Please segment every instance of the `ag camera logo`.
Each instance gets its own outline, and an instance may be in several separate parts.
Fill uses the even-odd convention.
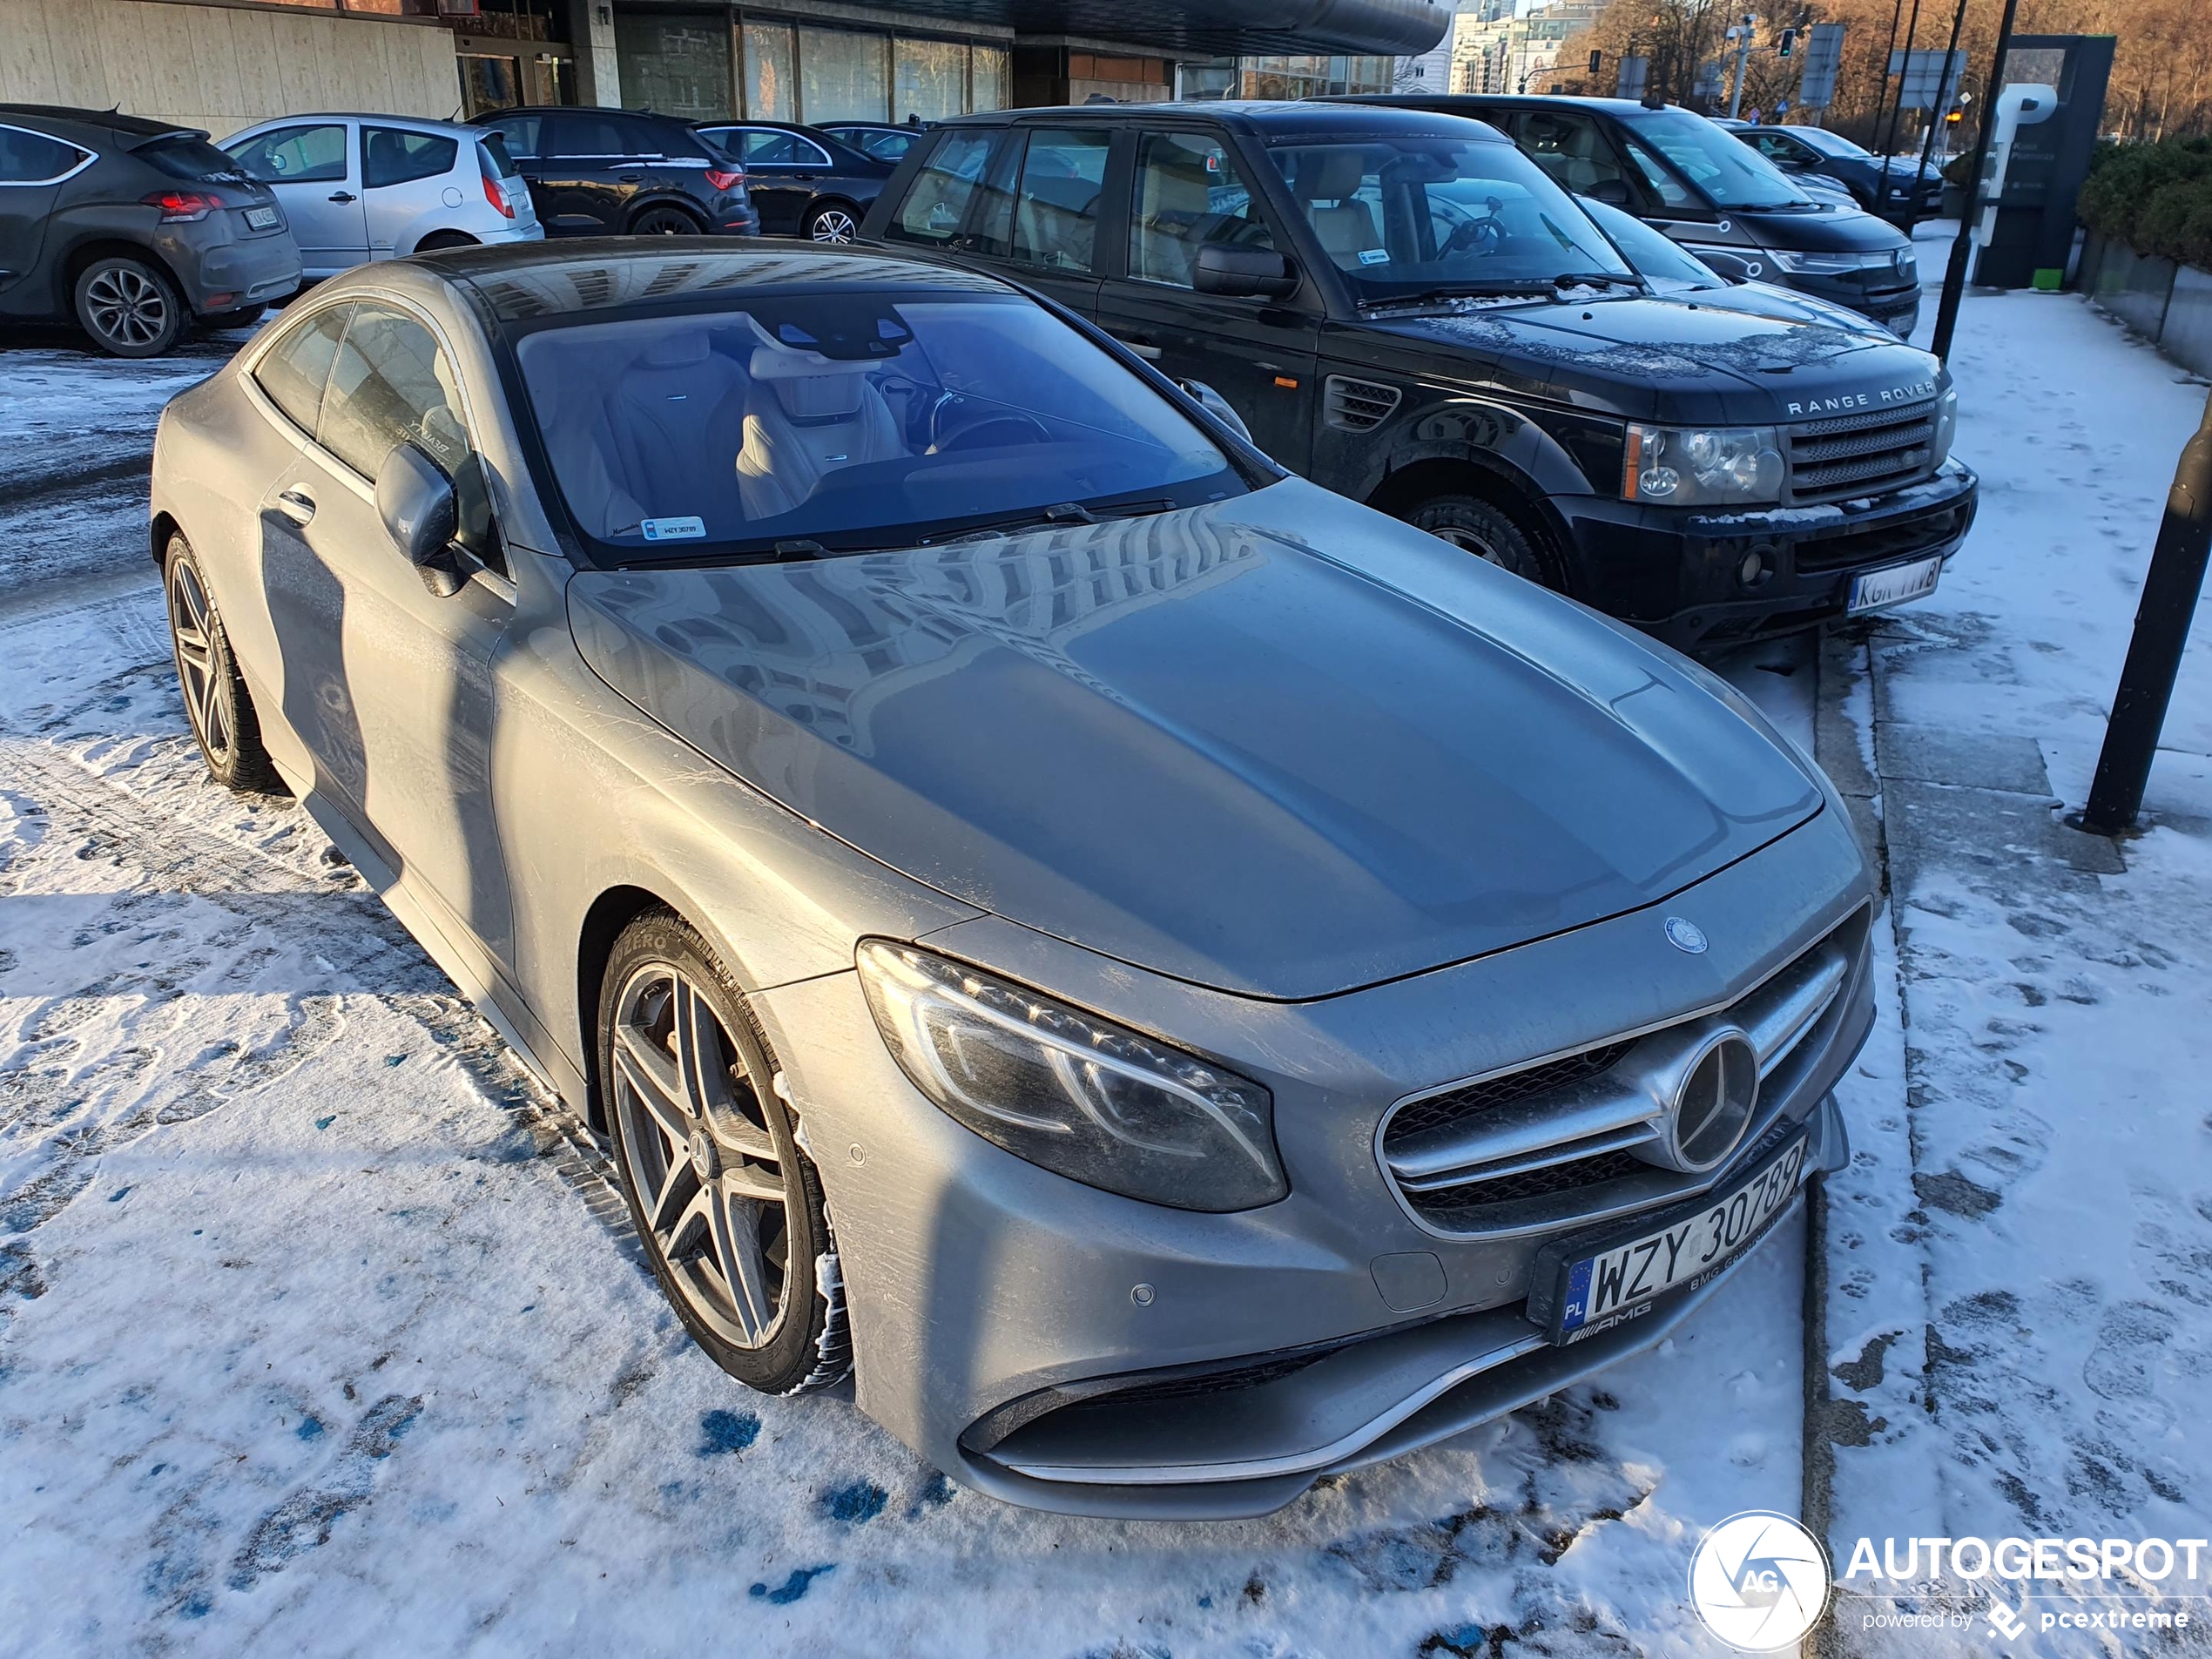
[[[1795,1647],[1818,1620],[1827,1603],[1831,1575],[1826,1553],[1818,1541],[1795,1520],[1774,1512],[1746,1511],[1723,1521],[1705,1534],[1692,1560],[1689,1584],[1690,1602],[1708,1629],[1723,1643],[1743,1651],[1766,1652]]]

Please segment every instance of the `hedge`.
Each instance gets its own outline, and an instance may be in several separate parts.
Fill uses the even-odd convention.
[[[2141,253],[2212,268],[2212,138],[2190,137],[2146,143],[2100,145],[2078,202],[2078,217],[2087,228]]]

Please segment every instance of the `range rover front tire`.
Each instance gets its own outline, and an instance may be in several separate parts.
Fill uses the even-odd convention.
[[[1529,581],[1555,590],[1564,589],[1552,562],[1507,512],[1487,501],[1474,496],[1455,494],[1430,496],[1406,516],[1409,523],[1447,542]]]

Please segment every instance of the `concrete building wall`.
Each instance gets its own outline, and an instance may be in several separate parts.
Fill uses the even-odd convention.
[[[216,138],[274,115],[315,110],[367,110],[442,118],[452,115],[460,100],[453,37],[438,25],[277,8],[172,3],[170,0],[0,0],[6,43],[0,50],[0,101],[37,102],[123,111],[206,130]]]

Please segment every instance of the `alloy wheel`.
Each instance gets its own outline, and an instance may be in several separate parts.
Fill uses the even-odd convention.
[[[1518,569],[1517,562],[1510,558],[1478,531],[1463,526],[1447,526],[1432,529],[1430,533],[1450,544],[1473,554],[1488,563],[1517,574],[1526,574]]]
[[[142,270],[129,265],[113,265],[97,273],[84,287],[84,304],[93,328],[105,338],[128,347],[144,348],[158,341],[171,325],[171,300],[158,284]]]
[[[694,1315],[734,1348],[759,1349],[780,1329],[790,1304],[790,1177],[754,1089],[705,994],[670,963],[651,962],[633,972],[618,994],[614,1015],[612,1092],[625,1174],[671,1278]]]
[[[687,235],[698,233],[699,226],[685,213],[671,209],[651,210],[641,217],[633,228],[634,233],[641,235]]]
[[[833,207],[822,210],[813,218],[809,233],[813,240],[827,243],[846,243],[854,239],[858,233],[858,223],[853,215],[844,209]]]
[[[196,735],[212,763],[219,768],[231,759],[235,742],[228,701],[224,693],[227,675],[224,643],[212,619],[212,610],[198,575],[188,559],[172,560],[168,584],[168,607],[178,670],[187,713]]]

